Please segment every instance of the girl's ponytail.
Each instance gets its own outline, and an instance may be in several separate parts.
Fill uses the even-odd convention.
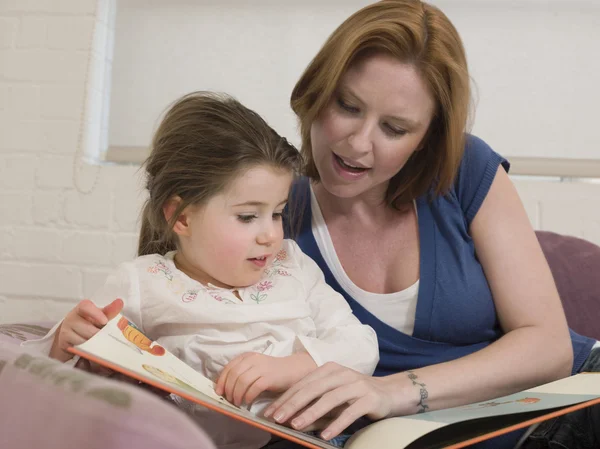
[[[171,233],[161,229],[153,222],[151,205],[149,199],[144,206],[141,217],[141,228],[139,236],[137,255],[140,256],[152,254],[159,254],[163,255],[168,252],[176,249],[176,245]],[[167,225],[165,221],[164,225]]]

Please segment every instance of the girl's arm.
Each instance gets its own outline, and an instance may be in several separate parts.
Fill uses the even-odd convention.
[[[371,327],[363,324],[354,315],[346,300],[342,296],[326,283],[322,271],[313,260],[302,252],[294,242],[294,248],[297,253],[304,276],[307,301],[311,309],[312,317],[316,327],[316,333],[315,337],[298,336],[297,339],[312,357],[318,367],[332,361],[365,374],[372,374],[379,360],[379,351],[376,333]]]
[[[141,327],[140,301],[137,275],[133,264],[129,262],[123,264],[109,276],[102,287],[94,293],[91,299],[82,300],[58,323],[41,339],[27,341],[22,344],[36,351],[50,356],[64,362],[73,359],[74,355],[66,351],[68,347],[82,343],[90,338],[110,319],[121,313]],[[123,301],[115,301],[119,298]]]
[[[379,378],[370,378],[339,367],[326,367],[317,370],[282,395],[265,413],[283,423],[316,399],[321,397],[291,422],[294,427],[303,428],[340,405],[346,406],[341,415],[331,423],[323,434],[323,438],[332,438],[360,416],[367,415],[374,419],[456,406],[505,395],[570,375],[573,356],[567,324],[551,273],[518,195],[503,168],[499,168],[488,194],[472,223],[470,231],[475,243],[477,255],[483,267],[493,295],[499,321],[505,333],[500,339],[482,350],[457,360]]]

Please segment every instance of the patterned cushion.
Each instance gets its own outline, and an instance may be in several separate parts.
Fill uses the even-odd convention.
[[[8,324],[0,324],[0,345],[7,343],[18,345],[24,341],[40,338],[47,334],[54,323],[43,322],[39,323]]]
[[[130,449],[134,448],[157,449],[215,449],[205,433],[185,414],[166,401],[138,387],[98,376],[61,364],[44,356],[28,352],[19,346],[2,342],[0,346],[0,447],[15,449],[43,448],[48,449]],[[42,332],[38,327],[3,327],[4,338],[8,333],[11,343],[33,332]]]

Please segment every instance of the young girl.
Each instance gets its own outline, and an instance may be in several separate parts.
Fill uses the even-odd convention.
[[[121,265],[91,301],[83,300],[39,344],[45,345],[51,357],[66,361],[73,357],[66,349],[88,339],[123,307],[122,313],[135,323],[147,336],[157,341],[189,365],[217,382],[217,392],[236,404],[252,404],[251,410],[260,414],[274,393],[284,391],[319,366],[332,361],[371,375],[378,360],[378,346],[374,331],[357,320],[344,299],[326,284],[320,268],[291,241],[283,239],[282,216],[292,181],[301,161],[298,151],[267,125],[258,115],[230,97],[198,91],[185,96],[176,102],[166,114],[153,139],[151,154],[145,164],[149,197],[144,207],[137,259]],[[179,404],[196,417],[218,446],[258,448],[269,442],[269,434],[179,399]]]

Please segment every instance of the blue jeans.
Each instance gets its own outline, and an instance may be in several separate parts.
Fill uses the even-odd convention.
[[[372,422],[364,417],[359,419],[351,425],[341,434],[326,442],[336,447],[343,448],[349,438],[360,429],[361,429]],[[305,447],[278,437],[273,437],[270,443],[260,449],[302,449]],[[318,432],[312,431],[306,433],[318,437]]]
[[[272,441],[260,449],[305,449],[304,446],[299,445],[290,441],[276,437],[271,440]],[[343,448],[346,442],[351,436],[350,434],[342,434],[335,437],[333,439],[326,441],[330,444],[336,447]],[[316,436],[317,434],[312,432],[308,432],[312,435]]]
[[[538,427],[529,437],[522,449],[600,449],[600,404],[598,404],[541,423]],[[581,368],[581,372],[600,372],[600,348],[594,348]]]

